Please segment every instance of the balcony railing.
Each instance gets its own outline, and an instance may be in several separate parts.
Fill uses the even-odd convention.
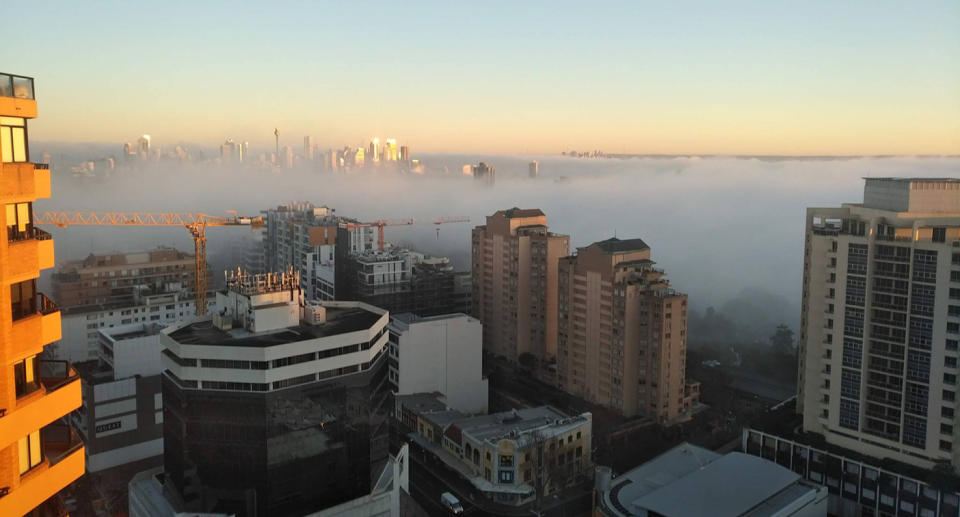
[[[49,170],[50,166],[46,163],[33,163],[35,170]]]
[[[60,360],[38,360],[38,376],[40,383],[44,388],[47,393],[54,391],[77,379],[79,376],[68,361]]]
[[[47,240],[52,239],[52,235],[44,230],[33,226],[28,227],[25,231],[20,231],[14,226],[8,226],[8,242],[20,242],[30,240]]]
[[[44,315],[48,315],[60,310],[58,305],[51,299],[42,293],[38,293],[38,312]]]
[[[10,74],[0,73],[0,97],[9,97],[34,100],[34,82],[33,78]]]
[[[41,429],[41,440],[43,456],[49,462],[50,466],[56,465],[60,461],[64,459],[72,453],[82,447],[83,443],[75,432],[69,425],[58,423],[53,423]]]

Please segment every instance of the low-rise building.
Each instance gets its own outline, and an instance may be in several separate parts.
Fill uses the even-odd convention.
[[[395,392],[400,395],[435,392],[442,394],[446,406],[469,414],[487,413],[489,388],[487,379],[482,375],[482,326],[478,320],[464,314],[453,314],[429,317],[421,317],[408,313],[392,316],[390,324],[390,367],[389,378]]]
[[[539,492],[544,496],[555,494],[592,477],[593,466],[591,456],[592,416],[589,412],[572,417],[550,406],[535,407],[494,414],[469,417],[455,410],[440,407],[440,403],[430,403],[425,394],[396,398],[396,418],[411,431],[408,436],[470,482],[482,496],[502,504],[521,505],[533,502]],[[410,428],[413,416],[417,427]]]
[[[597,492],[595,517],[659,516],[665,517],[827,517],[827,489],[806,481],[794,472],[775,463],[739,452],[721,454],[687,443],[683,443],[657,457],[613,479],[608,468],[599,467],[596,480]]]
[[[124,465],[151,459],[160,464],[163,452],[162,403],[160,384],[161,361],[158,335],[162,327],[156,324],[137,323],[100,331],[99,359],[75,365],[82,379],[83,406],[71,415],[71,424],[83,438],[86,448],[88,472],[97,472]]]
[[[95,304],[62,309],[62,320],[63,330],[61,339],[45,347],[45,353],[53,359],[73,361],[77,362],[97,360],[99,353],[99,331],[139,324],[153,324],[166,326],[195,317],[195,304],[192,294],[182,290],[168,291],[155,291],[148,289],[134,289],[133,299],[101,304]],[[212,297],[208,297],[208,311],[216,304]]]

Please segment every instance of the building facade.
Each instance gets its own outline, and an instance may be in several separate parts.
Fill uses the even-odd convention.
[[[163,450],[162,399],[160,385],[161,364],[159,342],[159,333],[163,326],[156,324],[135,323],[99,331],[98,360],[77,363],[76,367],[83,381],[83,407],[71,415],[71,423],[86,444],[87,472],[98,472],[138,462],[161,464]],[[121,481],[124,487],[129,479]]]
[[[164,479],[177,510],[235,513],[240,516],[299,515],[328,508],[369,493],[387,457],[387,421],[390,412],[387,373],[387,312],[358,302],[325,302],[321,305],[305,303],[297,273],[255,275],[237,274],[228,279],[227,289],[217,293],[217,307],[211,317],[170,327],[161,332],[163,370]]]
[[[798,410],[803,416],[803,430],[823,435],[827,442],[868,456],[891,459],[929,469],[938,464],[956,469],[960,452],[957,395],[960,326],[960,179],[866,178],[863,204],[845,204],[838,208],[813,208],[807,209],[801,330],[799,337],[799,379]]]
[[[547,228],[546,217],[539,209],[512,208],[499,211],[487,217],[486,225],[474,227],[472,234],[472,293],[473,315],[483,323],[484,333],[483,345],[485,350],[517,363],[520,354],[529,353],[544,361],[555,359],[557,351],[557,267],[559,259],[569,254],[569,236],[550,233]]]
[[[481,414],[487,412],[489,391],[487,379],[482,376],[482,326],[478,320],[464,314],[453,314],[429,317],[420,317],[410,313],[391,316],[389,346],[390,359],[389,378],[397,395],[438,392],[442,395],[447,406],[467,414]]]
[[[591,452],[592,416],[589,412],[572,417],[550,406],[544,406],[470,417],[431,400],[423,394],[396,397],[395,416],[404,428],[411,431],[408,436],[469,482],[481,496],[502,504],[518,506],[534,502],[538,492],[544,497],[559,493],[592,477],[593,467]]]
[[[686,381],[686,340],[687,296],[671,289],[663,271],[654,267],[649,247],[640,239],[623,240],[613,238],[578,249],[578,254],[560,259],[558,269],[558,339],[557,378],[559,387],[567,392],[613,409],[627,416],[644,415],[664,424],[671,424],[686,417],[692,404],[697,401],[699,386]]]
[[[160,293],[138,290],[132,302],[118,302],[111,304],[100,304],[64,309],[62,313],[62,323],[63,331],[61,339],[45,347],[46,354],[52,358],[76,362],[98,360],[100,351],[100,331],[108,331],[133,324],[153,324],[165,326],[187,319],[193,318],[195,314],[195,301],[192,296],[184,292]],[[208,310],[215,306],[215,300],[208,297]]]
[[[48,167],[30,162],[28,136],[29,121],[38,115],[31,78],[0,73],[0,197],[7,208],[3,212],[9,238],[0,244],[0,368],[0,515],[64,515],[63,507],[54,496],[84,473],[84,453],[82,443],[62,419],[81,405],[81,383],[69,362],[39,359],[45,345],[59,339],[61,334],[59,309],[48,297],[36,290],[40,270],[55,267],[54,243],[49,234],[33,226],[32,204],[36,199],[50,197],[50,173]]]
[[[159,248],[155,250],[134,253],[91,255],[84,259],[64,262],[53,276],[53,297],[61,307],[66,308],[122,303],[131,306],[136,292],[144,287],[155,292],[174,292],[185,291],[192,294],[196,286],[195,279],[196,273],[194,256],[171,248]]]

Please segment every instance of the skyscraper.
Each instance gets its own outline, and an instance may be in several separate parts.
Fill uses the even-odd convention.
[[[383,160],[393,162],[397,161],[398,157],[398,152],[396,140],[391,138],[386,140],[383,150]]]
[[[291,146],[287,145],[282,150],[282,161],[283,167],[288,169],[292,169],[294,165],[294,155],[293,150]]]
[[[310,161],[314,161],[314,149],[313,140],[312,136],[304,136],[304,147],[303,154],[304,158]]]
[[[369,160],[373,163],[379,162],[381,159],[381,151],[380,142],[379,138],[375,138],[370,142],[369,149]]]
[[[138,154],[141,158],[145,159],[150,157],[151,149],[151,139],[150,135],[145,134],[138,138],[137,145],[137,150]]]
[[[404,162],[408,162],[410,161],[410,157],[409,148],[408,146],[401,146],[400,149],[400,161]]]
[[[539,170],[539,163],[536,161],[531,161],[528,166],[529,172],[529,177],[531,178],[535,178],[538,176]]]
[[[55,494],[84,474],[84,449],[77,436],[61,419],[81,406],[81,381],[68,362],[39,359],[45,345],[61,338],[60,309],[45,295],[36,291],[40,270],[55,266],[54,243],[49,234],[33,226],[32,202],[37,199],[50,197],[51,189],[49,167],[29,162],[28,121],[38,116],[32,78],[0,74],[0,174],[5,186],[0,194],[6,207],[4,214],[8,237],[0,246],[0,306],[7,312],[0,320],[0,439],[0,515],[25,515],[36,509],[43,514],[63,515]]]
[[[486,219],[486,224],[474,228],[472,234],[473,314],[483,323],[483,345],[486,350],[516,362],[521,354],[529,353],[543,360],[555,357],[557,350],[557,266],[559,258],[569,253],[569,236],[550,233],[547,228],[545,215],[540,209],[522,209],[516,208],[498,211]]]
[[[494,167],[488,166],[485,162],[481,162],[476,166],[472,166],[472,174],[475,180],[482,183],[487,186],[492,186],[495,181],[495,171]]]
[[[823,435],[828,443],[878,458],[890,458],[929,469],[939,462],[959,466],[957,389],[960,336],[960,179],[896,178],[866,178],[862,204],[844,204],[838,208],[811,208],[807,209],[801,328],[799,339],[799,379],[798,410],[803,414],[803,430]]]
[[[558,339],[557,370],[559,386],[568,392],[613,409],[627,416],[644,415],[663,424],[673,423],[683,418],[698,394],[699,385],[688,385],[685,378],[687,297],[670,288],[662,270],[653,267],[650,249],[641,239],[623,240],[612,238],[578,249],[578,254],[560,259],[558,278]]]

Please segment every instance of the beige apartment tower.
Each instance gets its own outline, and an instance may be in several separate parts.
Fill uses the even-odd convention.
[[[958,465],[960,423],[957,404],[960,328],[960,179],[866,178],[863,204],[844,204],[838,208],[808,208],[806,222],[801,331],[799,337],[799,377],[798,410],[803,414],[803,431],[822,434],[828,443],[878,458],[888,458],[930,469],[936,464]]]
[[[542,361],[549,361],[557,356],[557,261],[569,253],[569,236],[549,233],[545,214],[539,209],[512,208],[498,211],[487,218],[486,224],[472,229],[473,314],[483,323],[483,348],[489,352],[506,357],[516,363],[522,353],[531,353]]]
[[[613,409],[626,416],[643,415],[663,424],[671,424],[685,419],[691,406],[699,398],[699,384],[687,384],[685,375],[687,296],[671,289],[663,271],[653,267],[650,249],[641,239],[623,240],[613,238],[578,249],[578,254],[560,259],[558,270],[558,348],[557,365],[558,385],[567,392]]]

